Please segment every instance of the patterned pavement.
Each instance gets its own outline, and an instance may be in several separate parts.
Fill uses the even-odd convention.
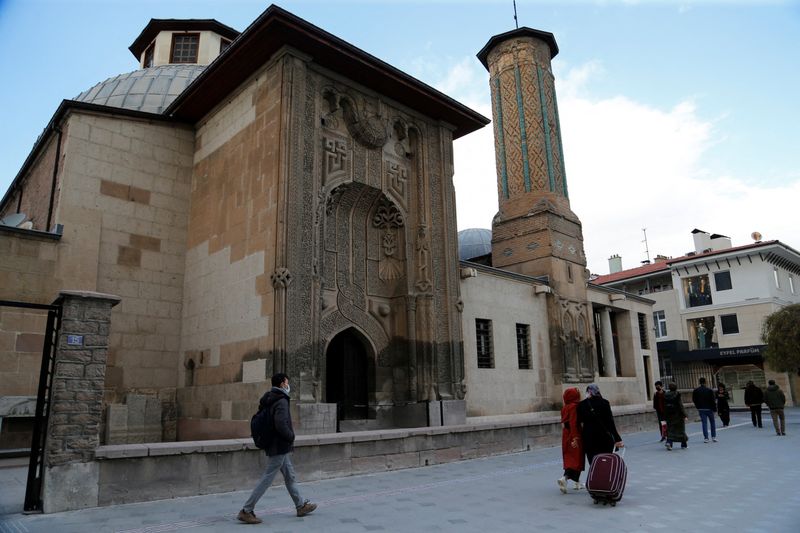
[[[234,518],[249,493],[250,486],[238,492],[125,505],[46,515],[7,514],[0,517],[0,533],[108,532],[149,533],[178,531],[207,532],[266,530],[277,532],[446,531],[470,532],[585,531],[658,532],[734,531],[748,533],[798,533],[800,524],[800,408],[787,409],[787,437],[776,437],[766,409],[763,429],[753,429],[747,413],[733,413],[731,427],[718,430],[719,443],[704,444],[699,423],[688,424],[689,449],[667,452],[659,442],[655,427],[652,432],[623,435],[628,446],[625,458],[629,470],[627,487],[622,501],[615,507],[595,505],[584,490],[561,495],[555,481],[561,474],[560,449],[553,448],[436,466],[305,483],[301,485],[304,496],[320,505],[314,514],[297,519],[288,494],[282,486],[270,489],[255,510],[265,523],[248,527]],[[0,493],[6,490],[10,469],[0,469]]]

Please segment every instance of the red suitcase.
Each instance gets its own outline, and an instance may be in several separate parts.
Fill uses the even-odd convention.
[[[586,485],[587,490],[592,497],[595,504],[599,503],[615,505],[622,497],[626,485],[627,469],[623,458],[624,448],[618,453],[596,454],[589,469]]]

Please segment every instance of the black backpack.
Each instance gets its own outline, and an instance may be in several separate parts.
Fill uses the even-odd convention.
[[[250,425],[251,429],[251,435],[255,445],[260,449],[268,449],[272,441],[274,433],[274,424],[272,411],[274,403],[268,405],[252,416]]]

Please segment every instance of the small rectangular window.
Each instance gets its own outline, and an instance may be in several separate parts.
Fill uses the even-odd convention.
[[[722,331],[723,334],[735,334],[739,333],[738,319],[736,314],[732,314],[730,315],[721,315],[720,319]]]
[[[640,347],[643,349],[649,349],[649,338],[647,328],[647,324],[646,315],[642,313],[637,313],[638,317],[638,321],[640,340]]]
[[[723,272],[718,272],[714,274],[715,283],[717,291],[731,290],[732,286],[730,273],[728,270]]]
[[[665,313],[663,310],[653,312],[653,316],[655,327],[655,332],[656,338],[661,338],[667,336],[667,326],[666,322]]]
[[[530,326],[526,324],[516,324],[516,334],[518,357],[518,363],[519,369],[531,369],[530,338]]]
[[[777,268],[773,268],[773,274],[775,286],[778,290],[782,287],[780,285],[779,273]]]
[[[795,289],[793,277],[792,275],[789,275],[788,279],[789,281],[789,285],[791,294],[795,294]]]
[[[220,42],[220,46],[219,53],[221,54],[227,50],[231,44],[231,41],[227,39],[221,38]]]
[[[485,319],[475,319],[476,329],[476,335],[477,357],[478,368],[494,368],[494,364],[492,340],[492,325],[491,320]]]
[[[701,275],[683,279],[684,296],[687,307],[694,307],[713,304],[708,275],[703,274]]]
[[[198,57],[199,39],[200,35],[196,33],[188,33],[186,34],[173,34],[171,54],[171,63],[196,63]]]
[[[152,42],[146,50],[144,54],[143,64],[143,68],[148,68],[153,66],[154,58],[154,54],[155,42]]]

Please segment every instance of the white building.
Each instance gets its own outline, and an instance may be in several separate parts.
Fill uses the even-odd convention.
[[[755,242],[747,245],[732,247],[730,238],[696,229],[693,233],[695,250],[677,258],[656,257],[656,262],[632,269],[621,270],[620,257],[614,256],[610,259],[611,273],[593,280],[594,284],[616,288],[642,295],[654,301],[653,318],[659,358],[659,374],[663,377],[675,379],[681,388],[693,387],[701,375],[724,382],[732,392],[734,404],[743,404],[743,386],[751,379],[763,387],[768,379],[774,379],[792,398],[796,397],[797,377],[774,372],[763,363],[761,329],[764,318],[784,306],[800,302],[800,252],[777,240]]]

